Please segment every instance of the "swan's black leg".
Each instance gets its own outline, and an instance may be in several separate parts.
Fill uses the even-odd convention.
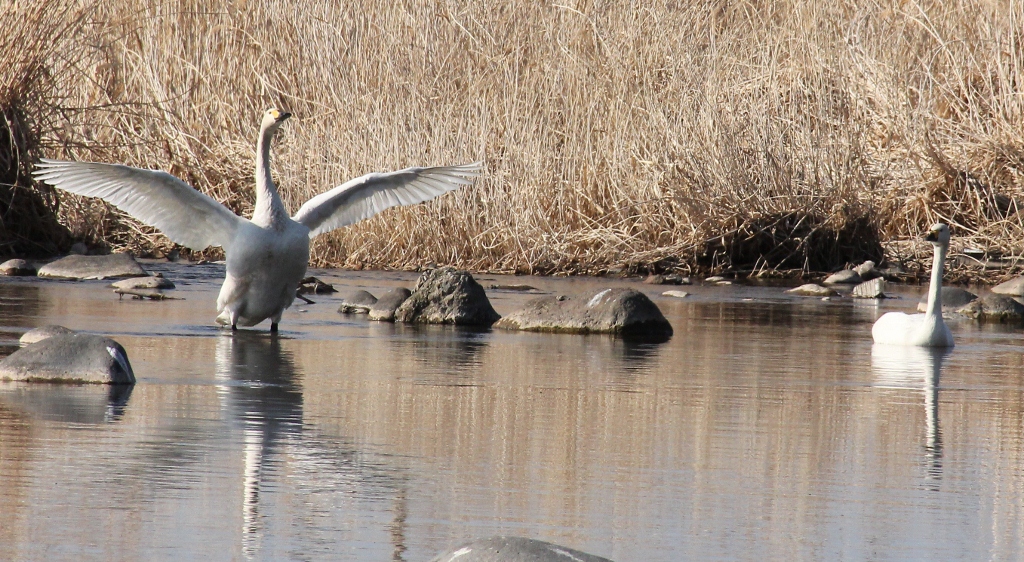
[[[232,324],[231,327],[232,332],[237,332],[237,326],[236,324]]]
[[[274,322],[271,323],[270,332],[273,333],[278,333],[278,323]]]

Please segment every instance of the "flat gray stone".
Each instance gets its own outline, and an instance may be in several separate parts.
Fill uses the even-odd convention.
[[[875,262],[868,260],[853,268],[853,269],[860,277],[862,281],[869,281],[878,278],[883,277],[883,274],[874,266],[876,266]]]
[[[677,290],[670,290],[662,293],[663,296],[667,296],[677,298],[685,298],[689,296],[688,292]]]
[[[993,293],[1014,296],[1024,296],[1024,276],[1020,276],[994,286],[991,290]]]
[[[577,333],[609,333],[627,336],[672,335],[672,328],[659,309],[646,295],[632,289],[615,288],[604,290],[589,298],[570,298],[562,296],[544,296],[528,302],[524,308],[503,318],[496,323],[494,327],[512,330]]]
[[[672,274],[667,275],[653,274],[643,280],[643,283],[647,284],[662,285],[688,285],[692,283],[689,277]]]
[[[881,277],[876,277],[859,284],[853,288],[851,296],[855,298],[876,299],[886,298],[885,292],[885,280]]]
[[[60,325],[47,325],[32,329],[22,335],[19,339],[19,344],[23,347],[43,340],[50,337],[59,335],[73,334],[77,332]]]
[[[858,284],[862,282],[860,275],[854,270],[846,269],[848,270],[842,270],[831,275],[822,282],[827,285],[832,284]]]
[[[173,282],[161,276],[134,277],[121,280],[111,284],[112,288],[126,290],[153,289],[157,290],[170,289],[174,289],[175,286]]]
[[[37,272],[36,268],[27,261],[23,259],[11,259],[0,264],[0,275],[11,276],[35,276]]]
[[[470,273],[450,267],[444,267],[425,272],[421,275],[411,295],[395,312],[395,320],[399,322],[414,323],[489,326],[500,318],[490,303],[482,286],[479,285]]]
[[[74,333],[53,336],[18,350],[0,361],[0,380],[43,382],[114,384],[135,384],[135,377],[123,347],[112,339],[97,335]]]
[[[976,294],[958,287],[952,286],[943,286],[940,292],[942,304],[942,310],[947,312],[956,310],[972,302],[978,298]],[[917,311],[924,312],[927,308],[927,292],[921,298],[917,306]]]
[[[444,552],[433,558],[430,562],[613,562],[609,559],[548,542],[520,537],[503,537],[499,536],[476,540],[463,544]]]
[[[833,289],[816,284],[810,283],[812,284],[805,284],[784,292],[801,296],[820,297],[826,297],[838,295],[838,293]]]
[[[146,271],[128,254],[119,253],[102,256],[70,255],[45,265],[39,269],[38,276],[43,277],[74,279],[100,279],[124,277],[139,277],[148,275]]]
[[[410,290],[404,287],[393,289],[381,296],[369,310],[369,320],[395,322],[395,315],[396,311],[412,294]]]
[[[711,283],[715,283],[722,282],[726,280],[725,277],[721,276],[712,276],[705,279],[705,282]]]
[[[341,313],[367,314],[378,301],[376,297],[367,291],[359,289],[347,294],[343,299],[337,312]]]
[[[968,317],[984,321],[1009,322],[1024,323],[1024,305],[1013,299],[1004,295],[991,294],[975,300],[957,309],[957,312]]]

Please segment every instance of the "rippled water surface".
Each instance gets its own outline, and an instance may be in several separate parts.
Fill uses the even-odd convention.
[[[1024,558],[1024,376],[1022,331],[961,321],[951,323],[958,345],[950,354],[872,348],[869,327],[882,310],[913,307],[916,294],[877,305],[790,297],[773,287],[691,287],[685,300],[659,296],[663,289],[621,280],[478,277],[482,283],[529,283],[546,292],[591,294],[611,286],[633,286],[650,294],[676,328],[665,343],[639,343],[604,337],[398,326],[337,314],[338,297],[319,295],[286,313],[279,338],[268,335],[266,325],[232,336],[213,327],[219,267],[151,264],[179,283],[176,302],[119,301],[103,282],[0,281],[0,354],[11,353],[24,330],[51,323],[112,336],[125,346],[139,381],[133,389],[0,383],[0,558],[16,560],[262,559],[425,560],[462,539],[509,533],[551,541],[618,560],[1018,560]],[[316,271],[340,289],[365,288],[374,293],[415,282],[414,274]],[[516,292],[488,291],[498,313],[509,313],[529,297]]]

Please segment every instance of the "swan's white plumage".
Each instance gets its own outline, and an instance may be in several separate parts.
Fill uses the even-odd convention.
[[[411,168],[397,172],[368,174],[315,197],[302,206],[293,219],[289,217],[270,177],[269,168],[270,141],[279,127],[290,115],[271,108],[264,114],[257,149],[256,174],[256,202],[252,220],[242,219],[218,202],[165,172],[139,169],[121,165],[44,160],[38,165],[35,178],[60,189],[81,195],[102,198],[140,221],[160,230],[173,241],[197,251],[213,245],[224,247],[226,257],[226,276],[217,300],[219,324],[250,326],[269,318],[275,331],[284,310],[293,302],[298,284],[305,274],[311,237],[370,217],[390,207],[423,202],[472,182],[482,171],[482,163],[454,166]]]
[[[942,319],[941,287],[942,273],[949,242],[949,230],[945,224],[936,224],[931,229],[926,240],[932,243],[935,249],[929,289],[928,304],[926,312],[922,314],[908,314],[901,312],[890,312],[885,314],[876,321],[872,328],[872,336],[875,343],[892,345],[934,347],[954,347],[953,335]]]

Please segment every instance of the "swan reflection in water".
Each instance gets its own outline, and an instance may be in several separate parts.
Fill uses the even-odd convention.
[[[920,389],[924,390],[924,401],[926,417],[925,457],[928,467],[928,479],[937,481],[941,479],[942,471],[942,442],[938,414],[938,392],[940,376],[943,362],[951,352],[951,348],[936,348],[875,344],[872,348],[871,360],[875,386],[885,388]]]
[[[304,422],[301,375],[296,369],[290,353],[282,348],[282,338],[261,332],[241,331],[219,336],[216,349],[216,376],[220,403],[229,423],[241,431],[244,467],[242,509],[242,553],[245,558],[273,556],[273,552],[263,552],[264,522],[274,519],[261,517],[260,492],[292,484],[307,491],[302,496],[308,510],[314,504],[322,503],[320,511],[351,508],[351,501],[359,496],[392,497],[393,522],[388,527],[397,553],[404,552],[405,488],[393,469],[382,463],[369,461],[365,453],[338,439],[323,436]],[[311,529],[300,522],[289,527],[304,533],[317,534],[323,524]],[[276,477],[286,470],[291,477],[286,485]],[[279,500],[264,506],[264,510],[277,508]]]

